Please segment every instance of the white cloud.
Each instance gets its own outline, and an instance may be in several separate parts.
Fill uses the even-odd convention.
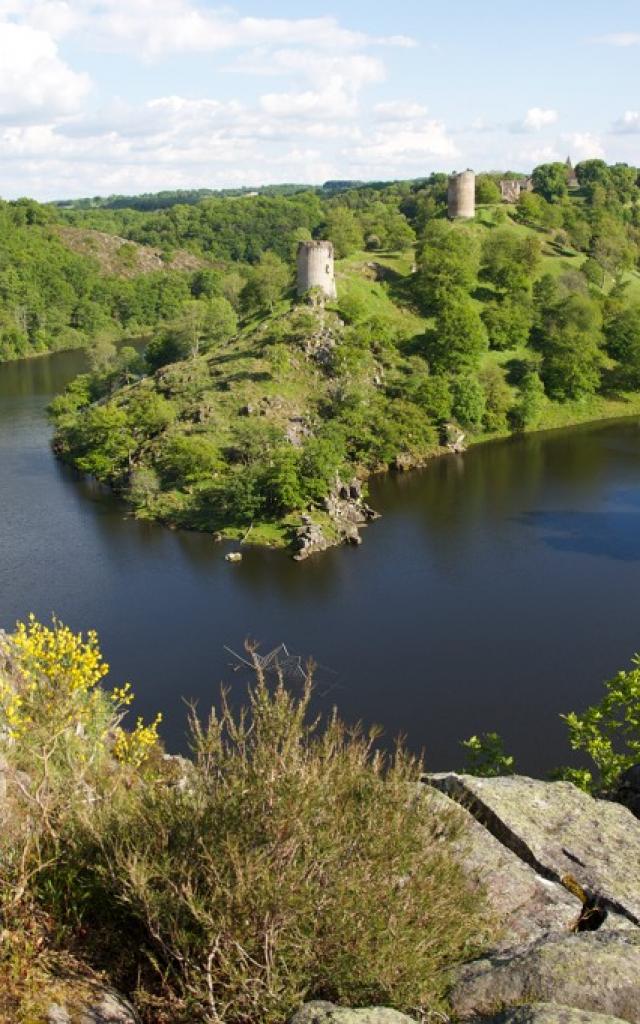
[[[352,163],[378,168],[373,177],[386,178],[396,176],[401,168],[418,164],[425,168],[428,160],[435,158],[439,160],[453,158],[459,155],[457,148],[449,136],[443,123],[433,120],[419,125],[375,131],[364,143],[344,153]]]
[[[604,158],[605,154],[605,150],[601,141],[597,136],[589,132],[576,132],[571,134],[562,136],[571,152],[575,163],[579,160],[599,158]]]
[[[633,134],[640,133],[640,111],[627,110],[621,117],[614,122],[613,130],[617,134]]]
[[[396,122],[411,121],[426,116],[427,112],[427,108],[417,103],[409,101],[396,100],[377,104],[374,107],[374,113],[380,121]]]
[[[539,146],[521,148],[516,154],[514,158],[517,165],[526,168],[533,167],[545,163],[555,162],[564,159],[559,149],[555,145],[549,144]]]
[[[558,111],[554,109],[545,109],[538,107],[532,107],[526,113],[523,119],[516,128],[525,132],[536,132],[540,131],[544,128],[554,124],[558,121]]]
[[[0,21],[0,119],[17,123],[29,120],[49,118],[76,110],[91,86],[87,75],[75,72],[60,56],[54,39],[44,30],[30,25]]]
[[[366,33],[345,28],[332,16],[297,18],[240,17],[230,9],[211,10],[208,6],[185,0],[75,0],[74,7],[78,10],[77,25],[83,21],[94,40],[107,47],[154,59],[166,54],[194,52],[206,53],[241,47],[302,45],[334,51],[352,50],[371,45],[402,47],[414,46],[415,42],[407,36],[374,37]]]
[[[384,65],[376,58],[362,54],[351,54],[331,57],[298,50],[283,50],[275,53],[272,60],[274,66],[310,84],[312,88],[264,94],[259,101],[265,113],[279,117],[312,117],[351,118],[357,113],[360,92],[366,85],[382,81],[386,74]]]
[[[620,32],[618,33],[613,33],[593,38],[591,42],[618,47],[628,47],[640,44],[640,33],[636,32]]]
[[[314,118],[304,111],[296,117],[284,117],[238,103],[167,95],[137,106],[119,104],[87,119],[79,115],[57,125],[0,128],[0,146],[4,157],[0,172],[0,193],[6,192],[8,182],[20,179],[19,192],[53,199],[71,195],[186,187],[219,187],[235,184],[261,184],[295,179],[317,183],[332,177],[363,176],[381,179],[427,173],[435,164],[449,166],[458,153],[443,124],[425,120],[397,124],[382,122],[374,133],[358,120],[339,122],[323,113]]]

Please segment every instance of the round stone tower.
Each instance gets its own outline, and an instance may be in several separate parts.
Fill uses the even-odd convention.
[[[475,172],[469,169],[458,174],[450,175],[448,186],[448,215],[450,219],[472,219],[475,215]]]
[[[300,297],[312,288],[319,288],[327,298],[337,298],[337,292],[334,271],[334,251],[333,244],[329,241],[303,241],[299,243],[297,255],[297,292]]]

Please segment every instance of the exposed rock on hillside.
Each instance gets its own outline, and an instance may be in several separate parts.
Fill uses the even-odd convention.
[[[465,809],[460,808],[463,826],[459,847],[465,868],[479,889],[484,888],[496,919],[497,939],[494,944],[494,949],[503,949],[533,941],[553,931],[569,932],[580,915],[583,906],[578,899],[561,885],[543,877],[498,840]],[[443,810],[450,810],[451,799],[436,792],[430,795],[436,799],[435,808],[441,800]]]
[[[519,776],[486,779],[452,774],[428,777],[431,784],[463,805],[504,845],[539,874],[553,882],[573,879],[608,911],[620,915],[637,926],[640,922],[640,829],[637,821],[628,809],[616,803],[594,799],[567,782],[548,783]]]
[[[359,530],[380,516],[364,502],[361,482],[355,478],[349,484],[345,484],[338,480],[333,490],[324,500],[323,507],[329,518],[331,525],[331,535],[309,515],[303,516],[303,525],[296,530],[293,545],[295,550],[294,559],[300,561],[335,544],[345,543],[359,545],[362,541]]]
[[[112,989],[96,983],[73,979],[60,982],[52,981],[55,992],[55,999],[50,1004],[41,1024],[99,1024],[140,1024],[140,1020],[132,1005]]]
[[[330,1002],[322,1001],[315,1001],[307,1004],[294,1014],[290,1020],[289,1024],[414,1024],[413,1020],[405,1015],[393,1009],[377,1007],[354,1009],[336,1006]]]
[[[528,1006],[517,1007],[491,1017],[476,1018],[475,1024],[620,1024],[620,1018],[581,1010],[553,1003],[538,1003]]]
[[[206,265],[203,260],[191,253],[181,250],[173,254],[170,260],[164,260],[159,250],[132,242],[124,238],[92,229],[81,229],[61,225],[57,230],[65,245],[73,251],[96,260],[104,273],[126,278],[162,270],[174,270],[195,271]]]
[[[450,997],[453,1014],[456,1018],[464,1020],[527,1002],[554,1002],[584,1010],[608,1014],[635,1024],[640,1023],[640,932],[625,931],[551,935],[522,946],[475,961],[460,968]]]

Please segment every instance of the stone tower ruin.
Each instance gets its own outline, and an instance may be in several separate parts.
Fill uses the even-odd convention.
[[[448,186],[448,215],[450,219],[472,219],[475,215],[475,172],[469,169],[463,172],[450,176]]]
[[[313,288],[319,288],[327,298],[336,299],[337,293],[334,270],[334,251],[333,244],[329,241],[303,241],[299,243],[297,255],[297,293],[300,297]]]

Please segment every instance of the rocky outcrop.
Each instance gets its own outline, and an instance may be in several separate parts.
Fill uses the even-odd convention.
[[[344,543],[358,545],[362,543],[360,529],[380,516],[364,502],[362,491],[362,483],[355,477],[350,483],[346,484],[338,480],[332,492],[324,499],[323,510],[328,516],[331,522],[330,536],[310,515],[304,515],[302,526],[296,530],[293,542],[295,560],[301,561],[316,553]]]
[[[640,823],[626,807],[592,797],[566,782],[548,783],[519,776],[484,778],[454,774],[428,775],[425,780],[444,800],[457,802],[465,816],[459,849],[470,877],[483,885],[496,915],[497,934],[490,953],[456,969],[450,999],[454,1020],[476,1020],[483,1016],[497,1024],[557,1024],[562,1020],[572,1024],[583,1019],[575,1013],[602,1014],[636,1024],[640,1023]],[[563,1017],[545,1006],[536,1013],[521,1004],[561,1004]]]
[[[366,504],[363,498],[361,482],[355,477],[349,484],[338,481],[334,490],[324,501],[324,507],[340,537],[342,542],[361,544],[359,528],[378,518],[379,514]]]
[[[580,916],[582,905],[579,899],[561,885],[542,876],[497,839],[464,808],[458,807],[462,829],[456,844],[461,863],[479,892],[484,892],[494,917],[492,945],[495,951],[532,941],[554,931],[570,931]],[[429,794],[435,812],[450,812],[452,800],[435,790]]]
[[[131,1004],[111,988],[95,983],[82,980],[69,980],[64,982],[55,981],[56,994],[55,1001],[51,1001],[41,1024],[140,1024],[140,1019]]]
[[[620,1018],[581,1010],[554,1003],[537,1003],[527,1006],[517,1007],[503,1012],[497,1015],[489,1017],[476,1018],[474,1024],[621,1024]]]
[[[327,1001],[314,1001],[305,1005],[298,1010],[290,1020],[288,1024],[414,1024],[414,1020],[395,1010],[381,1007],[353,1009],[337,1006]]]
[[[640,828],[636,819],[627,808],[613,802],[595,799],[568,782],[548,783],[524,777],[481,778],[452,774],[429,776],[430,784],[463,805],[492,835],[544,878],[556,883],[572,884],[572,879],[609,914],[636,925],[640,924]]]
[[[320,525],[306,514],[303,518],[303,524],[295,532],[292,544],[295,552],[293,556],[294,560],[299,561],[305,560],[313,554],[323,551],[332,545],[332,541],[328,539]]]
[[[467,447],[465,443],[465,434],[456,424],[450,423],[446,423],[442,430],[442,443],[451,452],[457,454],[461,454],[465,452]]]
[[[640,932],[590,932],[578,934],[557,934],[467,964],[457,971],[456,980],[450,996],[452,1015],[459,1020],[473,1019],[524,1003],[553,1002],[581,1010],[611,1015],[633,1024],[640,1024]]]

